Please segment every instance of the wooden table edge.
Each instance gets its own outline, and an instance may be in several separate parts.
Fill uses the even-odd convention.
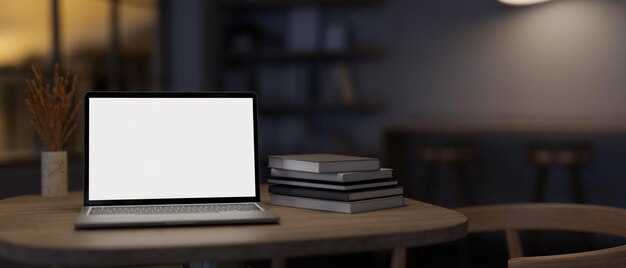
[[[33,247],[33,246],[0,241],[0,255],[14,261],[32,264],[45,265],[55,264],[60,265],[84,265],[96,262],[100,265],[128,265],[178,263],[200,260],[224,261],[233,260],[242,260],[241,256],[245,256],[247,260],[261,259],[299,257],[362,252],[384,250],[391,250],[395,248],[404,248],[449,242],[463,238],[467,232],[467,219],[461,223],[438,229],[450,233],[445,239],[439,239],[435,242],[427,239],[428,233],[424,231],[412,233],[380,234],[369,236],[342,238],[336,238],[313,241],[305,241],[301,240],[278,242],[266,246],[260,249],[257,244],[234,245],[230,247],[196,246],[167,248],[133,249],[104,249],[94,250],[86,249]],[[323,244],[330,243],[335,243],[332,249],[325,249]],[[114,259],[108,258],[113,252],[120,257]],[[280,248],[280,254],[276,254],[276,248]],[[393,241],[393,246],[389,246],[389,240]],[[179,257],[183,250],[185,257]],[[146,259],[152,260],[147,264]],[[338,248],[337,244],[344,244]]]
[[[129,248],[105,248],[99,249],[63,248],[36,246],[9,240],[0,240],[0,255],[14,261],[32,264],[45,265],[53,264],[75,266],[90,265],[95,262],[98,266],[107,265],[128,265],[151,264],[177,263],[201,260],[225,261],[230,260],[241,260],[243,255],[248,260],[322,255],[383,250],[388,250],[442,243],[460,239],[466,235],[468,226],[466,217],[458,212],[448,209],[458,220],[436,228],[408,232],[404,231],[379,233],[372,235],[364,235],[349,237],[334,237],[318,240],[295,240],[275,241],[271,243],[266,242],[226,245],[200,245],[165,247]],[[440,235],[433,239],[428,233],[434,229],[447,235]],[[15,197],[16,198],[26,198],[39,197],[35,195]],[[1,201],[10,201],[15,198],[8,198]],[[408,199],[407,202],[420,202]],[[114,253],[116,258],[109,257]],[[332,247],[327,246],[332,243]]]

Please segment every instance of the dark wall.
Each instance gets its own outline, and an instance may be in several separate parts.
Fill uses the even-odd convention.
[[[353,11],[340,13],[335,16],[356,22],[355,37],[364,42],[380,42],[385,48],[385,57],[379,62],[359,65],[358,76],[359,88],[366,98],[383,99],[387,109],[377,122],[377,127],[423,118],[449,118],[460,119],[483,118],[527,119],[532,118],[561,119],[626,119],[626,74],[626,32],[623,27],[626,23],[626,2],[618,0],[564,0],[526,7],[503,6],[494,0],[467,1],[461,0],[443,0],[413,1],[389,0],[377,11],[363,14]],[[362,142],[367,146],[381,146],[370,142]]]
[[[382,115],[352,120],[356,140],[364,152],[381,152],[383,131],[386,126],[423,118],[471,119],[476,118],[533,119],[626,119],[626,30],[626,0],[561,0],[529,7],[509,7],[498,4],[496,0],[389,0],[379,7],[361,10],[339,10],[329,12],[328,19],[352,22],[355,43],[381,45],[384,49],[384,58],[356,65],[357,85],[363,99],[380,99],[386,104]],[[534,171],[525,158],[526,138],[517,136],[478,138],[481,162],[472,168],[473,186],[481,203],[514,202],[528,201]],[[171,8],[172,38],[177,41],[170,45],[171,88],[178,90],[200,90],[209,84],[201,71],[205,68],[203,43],[202,14],[198,12],[203,4],[197,0],[192,0]],[[583,183],[590,202],[626,207],[625,182],[626,137],[594,137],[594,160],[585,170]],[[0,198],[28,193],[37,194],[39,190],[38,166],[0,167]],[[565,172],[558,170],[548,188],[552,195],[547,201],[567,201]],[[71,166],[72,190],[81,188],[80,161]],[[411,171],[416,178],[423,171],[416,164]]]
[[[386,54],[379,62],[367,62],[357,65],[358,87],[363,98],[384,100],[385,109],[382,115],[366,120],[356,128],[359,145],[382,156],[383,132],[386,126],[423,119],[450,119],[457,120],[490,119],[518,120],[522,119],[569,120],[626,120],[626,30],[626,0],[563,0],[527,7],[514,7],[502,5],[493,0],[466,1],[462,0],[435,0],[413,1],[391,0],[373,10],[342,10],[331,12],[329,18],[352,22],[356,43],[382,44]],[[481,203],[526,202],[530,200],[535,171],[526,158],[527,137],[519,135],[478,136],[474,141],[479,145],[479,162],[472,167],[473,185]],[[593,143],[593,161],[583,171],[583,184],[589,202],[624,207],[626,203],[623,193],[626,189],[624,162],[626,155],[626,136],[612,135],[608,136],[590,136],[583,138]],[[556,168],[548,186],[548,201],[570,202],[566,170]],[[413,160],[410,172],[411,179],[421,179],[424,169]],[[412,137],[411,144],[419,141],[419,137]]]

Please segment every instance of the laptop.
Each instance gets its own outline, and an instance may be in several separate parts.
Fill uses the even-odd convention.
[[[84,98],[85,128],[84,151],[84,206],[75,222],[76,229],[91,228],[219,224],[276,223],[280,218],[260,202],[257,127],[257,99],[255,93],[243,92],[87,92]]]

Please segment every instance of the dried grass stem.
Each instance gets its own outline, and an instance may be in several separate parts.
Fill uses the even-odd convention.
[[[77,126],[76,117],[82,103],[79,99],[75,104],[74,99],[76,91],[78,76],[73,74],[70,88],[70,69],[69,67],[62,71],[59,64],[55,64],[54,73],[54,84],[51,90],[39,66],[37,65],[30,66],[34,74],[34,79],[26,79],[27,85],[25,103],[31,115],[31,124],[42,142],[45,151],[62,151],[64,146],[75,131]]]

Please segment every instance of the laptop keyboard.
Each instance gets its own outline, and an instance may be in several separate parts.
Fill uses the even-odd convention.
[[[256,205],[247,203],[249,204],[203,204],[185,205],[141,206],[104,207],[92,207],[88,215],[121,215],[125,214],[144,215],[176,214],[214,213],[223,212],[252,211],[259,211],[260,209]]]

